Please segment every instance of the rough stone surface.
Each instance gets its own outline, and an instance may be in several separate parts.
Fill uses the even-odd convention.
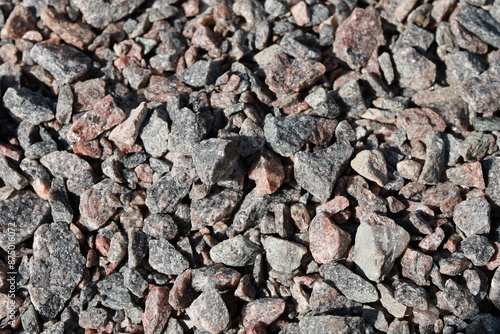
[[[378,13],[373,6],[365,9],[358,8],[354,9],[350,16],[337,28],[333,45],[333,49],[337,57],[346,62],[353,69],[358,70],[366,65],[370,57],[377,49],[380,45],[384,45],[386,41],[382,31],[381,20]]]
[[[456,225],[465,235],[469,237],[476,234],[487,234],[490,230],[490,205],[484,197],[479,197],[477,198],[469,199],[458,204],[454,207],[453,219]]]
[[[4,106],[8,109],[13,116],[22,120],[25,120],[32,124],[37,125],[43,122],[54,119],[54,108],[51,103],[40,95],[26,88],[17,89],[15,88],[9,87],[6,91],[3,97]]]
[[[300,333],[308,334],[319,333],[344,333],[349,334],[362,333],[365,329],[365,323],[362,317],[344,317],[329,315],[319,315],[321,316],[304,317],[299,323]]]
[[[409,233],[395,223],[392,219],[375,214],[365,215],[356,233],[354,255],[354,261],[368,278],[373,281],[378,282],[382,281],[392,268],[396,259],[401,255],[410,241],[410,237]]]
[[[210,256],[213,261],[217,263],[222,263],[228,266],[237,267],[247,266],[253,264],[257,255],[262,252],[262,248],[256,245],[249,240],[244,236],[240,235],[224,241],[211,248],[210,252]]]
[[[273,237],[267,237],[262,240],[267,260],[273,269],[277,271],[288,273],[292,272],[300,266],[301,264],[302,257],[306,254],[307,250],[304,246],[293,242]]]
[[[198,329],[210,332],[211,333],[218,333],[224,330],[229,325],[230,319],[230,314],[221,296],[218,291],[213,289],[204,292],[196,299],[186,311],[186,312]]]
[[[479,189],[485,189],[485,185],[481,163],[477,162],[465,164],[454,168],[451,168],[446,171],[446,175],[450,181],[457,185],[468,187],[475,187]]]
[[[33,247],[33,257],[30,263],[30,282],[28,286],[32,302],[39,314],[50,319],[53,318],[64,308],[66,301],[70,299],[73,291],[82,278],[85,262],[85,258],[81,255],[77,240],[66,223],[53,223],[40,226],[35,233]]]
[[[189,263],[185,257],[178,251],[174,247],[171,243],[163,239],[158,240],[149,240],[149,264],[156,270],[161,273],[169,275],[178,275],[185,270],[189,268]]]
[[[375,182],[380,186],[384,186],[388,180],[388,175],[386,163],[383,154],[378,150],[363,150],[356,155],[350,162],[351,167],[359,174],[367,179]]]
[[[146,300],[144,313],[142,316],[142,321],[144,328],[144,334],[151,334],[161,332],[165,329],[172,310],[172,306],[168,305],[169,293],[169,289],[165,287],[153,286],[149,290]]]
[[[243,324],[247,331],[265,328],[278,318],[285,310],[285,302],[283,299],[273,298],[264,298],[249,302],[242,310]]]
[[[435,112],[429,108],[409,108],[397,112],[396,125],[406,131],[409,140],[421,140],[425,139],[427,133],[432,130],[439,132],[445,130],[446,125],[443,119]]]
[[[280,157],[276,154],[267,150],[263,150],[255,164],[249,172],[249,178],[255,181],[256,187],[262,195],[266,195],[271,194],[278,190],[284,181],[285,175],[284,169]]]
[[[295,155],[295,167],[294,172],[297,183],[302,187],[317,197],[322,201],[326,201],[330,196],[334,188],[336,181],[347,166],[349,159],[354,151],[348,142],[338,142],[326,148],[312,153],[304,152],[300,152]]]
[[[476,266],[482,266],[486,265],[493,255],[495,251],[494,247],[491,245],[486,237],[481,235],[473,235],[466,238],[460,243],[460,248],[466,258],[467,258]]]
[[[401,260],[402,274],[403,276],[412,280],[418,285],[422,286],[426,286],[430,285],[429,275],[433,266],[433,258],[418,251],[414,250],[408,247],[404,252]]]
[[[432,86],[435,80],[436,74],[436,65],[424,56],[419,53],[412,46],[398,50],[393,57],[395,64],[396,70],[399,76],[399,83],[404,87],[416,90],[423,90]]]
[[[309,247],[314,260],[318,263],[323,264],[341,258],[346,253],[351,241],[350,235],[335,224],[327,217],[322,214],[317,214],[315,218],[311,221],[309,228],[309,240],[310,244]]]
[[[229,176],[236,166],[239,153],[237,145],[232,140],[218,139],[209,139],[201,142],[196,148],[197,154],[193,155],[193,162],[199,177],[202,182],[208,185],[212,185],[224,179]]]
[[[82,13],[86,21],[93,26],[97,28],[102,28],[106,26],[110,23],[118,20],[130,14],[145,1],[143,0],[134,0],[130,1],[126,0],[113,0],[109,1],[99,0],[93,0],[89,1],[83,0],[77,0],[75,3]]]
[[[90,70],[91,64],[91,59],[84,54],[72,47],[64,45],[57,45],[49,43],[37,43],[31,50],[30,54],[33,60],[51,73],[56,80],[62,83],[70,83],[80,78]]]

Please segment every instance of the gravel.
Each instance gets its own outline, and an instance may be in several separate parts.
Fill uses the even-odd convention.
[[[500,301],[500,180],[500,2],[483,0],[265,1],[56,0],[46,1],[21,0],[0,2],[0,92],[3,103],[0,118],[0,333],[374,333],[498,333]]]

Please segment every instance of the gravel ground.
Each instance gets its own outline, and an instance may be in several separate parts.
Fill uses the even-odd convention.
[[[17,0],[0,2],[0,333],[101,333],[363,334],[376,333],[403,334],[500,334],[500,56],[500,0],[62,0]]]

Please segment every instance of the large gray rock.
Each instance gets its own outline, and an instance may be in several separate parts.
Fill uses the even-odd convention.
[[[392,268],[396,259],[400,256],[410,241],[410,235],[406,230],[396,224],[392,219],[374,214],[369,214],[362,217],[361,223],[356,234],[355,241],[354,262],[358,265],[368,279],[377,282],[382,281]]]
[[[64,308],[65,304],[71,297],[73,291],[82,278],[85,265],[85,259],[80,252],[78,241],[74,234],[70,230],[67,223],[53,223],[40,226],[35,233],[33,244],[33,256],[30,262],[30,280],[28,288],[32,302],[39,314],[48,319],[53,319]]]
[[[104,28],[110,23],[114,22],[130,14],[145,1],[143,0],[75,0],[75,3],[83,14],[86,22],[97,28]]]

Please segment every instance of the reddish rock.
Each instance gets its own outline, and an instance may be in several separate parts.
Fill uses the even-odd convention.
[[[95,159],[97,159],[101,157],[102,153],[102,149],[100,145],[98,140],[89,140],[91,141],[80,142],[76,142],[73,146],[73,152],[78,155],[83,156],[89,157]]]
[[[309,229],[309,234],[310,250],[313,257],[316,262],[321,264],[330,262],[330,261],[341,258],[346,252],[351,242],[351,238],[349,234],[333,223],[332,223],[330,219],[324,215],[318,214],[311,222]]]
[[[451,235],[443,246],[443,248],[448,250],[451,253],[455,253],[458,249],[462,240],[462,239],[457,233]]]
[[[242,310],[243,325],[247,331],[251,331],[260,328],[264,328],[268,326],[280,316],[284,312],[285,308],[285,302],[283,299],[273,298],[261,298],[251,302],[244,306]]]
[[[19,149],[14,147],[14,146],[7,144],[0,143],[0,156],[7,157],[17,162],[19,162],[21,158],[23,152]]]
[[[65,42],[83,50],[89,46],[94,40],[96,36],[94,32],[90,28],[90,26],[77,22],[73,22],[68,20],[49,7],[46,7],[41,13],[41,18],[44,24],[51,30],[60,36]]]
[[[381,19],[377,11],[372,6],[365,9],[359,8],[355,8],[349,17],[337,28],[333,45],[333,50],[337,57],[346,62],[353,69],[358,70],[366,65],[372,54],[377,51],[378,47],[385,44],[386,42],[382,29]]]
[[[346,197],[342,196],[337,196],[331,200],[328,201],[317,208],[317,212],[319,213],[323,213],[329,217],[330,217],[344,210],[349,207],[350,204],[348,199]]]
[[[439,132],[445,131],[446,125],[442,117],[429,108],[410,108],[406,109],[400,110],[397,113],[396,126],[405,130],[409,140],[424,140],[428,132],[432,130]]]
[[[192,90],[174,76],[167,77],[157,76],[153,75],[150,79],[148,87],[144,90],[145,97],[150,101],[155,101],[165,103],[167,102],[167,97],[173,94],[175,95],[178,94],[182,95],[190,93]]]
[[[226,267],[222,264],[217,264],[209,266],[200,268],[193,269],[192,274],[192,286],[195,290],[199,291],[203,291],[214,288],[220,290],[232,289],[236,288],[242,275],[234,269]]]
[[[445,253],[441,253],[433,255],[434,259],[437,264],[439,268],[439,272],[442,274],[452,276],[456,276],[468,269],[472,267],[472,263],[460,253],[451,253],[453,254]]]
[[[175,280],[169,295],[168,301],[171,306],[176,310],[181,310],[187,308],[192,302],[195,298],[194,290],[191,288],[192,270],[188,269],[176,277]]]
[[[265,82],[269,87],[269,89],[277,94],[283,94],[300,91],[311,86],[325,73],[326,69],[322,63],[310,60],[296,59],[292,60],[283,54],[277,54],[269,66]]]
[[[21,5],[16,5],[7,19],[3,28],[0,34],[1,38],[6,39],[15,39],[20,38],[28,31],[32,30],[36,30],[36,20],[35,16],[32,11],[28,8]]]
[[[481,162],[475,162],[473,163],[463,164],[463,165],[453,168],[448,169],[446,172],[448,179],[455,184],[466,187],[474,187],[480,189],[485,189],[485,184],[482,169]]]
[[[427,189],[423,194],[423,204],[432,207],[439,208],[443,214],[447,217],[451,217],[453,214],[453,210],[456,205],[462,201],[459,187],[450,182],[444,182],[446,183],[441,183],[434,187]]]
[[[498,79],[498,75],[493,72],[495,71],[487,71],[478,76],[472,78],[463,84],[461,93],[461,97],[468,103],[470,109],[479,113],[492,113],[499,109],[500,109],[500,102],[498,98],[500,91],[500,82]]]
[[[130,112],[130,116],[122,123],[115,127],[109,134],[108,139],[112,141],[120,148],[129,146],[133,146],[137,139],[139,132],[141,126],[147,115],[147,106],[145,102],[142,102],[138,107],[134,109]]]
[[[265,195],[274,193],[283,183],[285,176],[283,166],[280,157],[272,151],[264,150],[249,172],[249,178],[255,181],[257,190],[260,194]]]
[[[101,79],[92,79],[84,81],[80,81],[76,83],[73,88],[74,96],[74,108],[76,112],[92,110],[97,102],[105,97],[105,81]]]
[[[126,117],[126,115],[123,110],[116,105],[111,95],[108,95],[97,102],[92,110],[84,114],[81,118],[74,122],[67,134],[67,139],[74,142],[81,141],[87,141],[95,138],[105,131],[108,130],[124,121]]]
[[[403,254],[401,261],[402,271],[402,275],[412,280],[417,284],[421,286],[429,286],[430,284],[429,276],[433,265],[433,258],[418,251],[414,250],[408,247]]]
[[[295,225],[300,232],[304,232],[308,230],[311,219],[308,211],[304,204],[300,203],[296,203],[291,206],[290,213],[291,211],[291,216],[295,224]]]
[[[150,286],[148,295],[146,296],[145,309],[142,318],[144,333],[149,334],[162,333],[166,326],[173,308],[168,304],[169,296],[169,290],[167,287],[159,286]]]
[[[438,249],[438,248],[444,240],[445,234],[443,229],[439,227],[437,227],[434,232],[424,237],[419,243],[419,247],[422,251],[427,252],[432,252]]]
[[[397,0],[382,0],[378,3],[377,8],[381,8],[382,10],[381,16],[389,22],[396,24],[403,22],[408,15],[412,10],[416,4],[418,0],[403,0],[405,1]]]
[[[491,271],[495,270],[496,268],[500,266],[500,243],[498,242],[493,242],[491,243],[495,251],[495,252],[486,265],[486,268]]]
[[[303,0],[292,7],[290,10],[298,26],[303,26],[310,22],[310,14],[307,5]]]

